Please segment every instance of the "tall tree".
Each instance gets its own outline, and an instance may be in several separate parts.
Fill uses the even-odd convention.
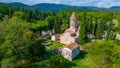
[[[42,57],[44,53],[43,51],[45,51],[44,46],[40,45],[39,46],[40,42],[37,41],[41,41],[40,40],[39,36],[33,33],[30,29],[29,24],[22,20],[16,17],[12,17],[11,19],[6,21],[6,19],[1,23],[0,24],[0,28],[3,28],[1,29],[0,30],[1,31],[0,34],[3,35],[3,40],[4,40],[0,45],[0,54],[1,54],[2,54],[2,58],[1,59],[1,55],[0,56],[1,60],[1,64],[2,68],[8,68],[8,67],[12,68],[16,66],[17,66],[18,59],[19,60],[24,60],[32,58],[32,56],[38,56]],[[28,48],[31,46],[35,48],[31,48],[31,50],[33,51],[32,55]],[[4,26],[6,27],[3,27]],[[38,49],[39,48],[41,49]]]
[[[108,26],[107,33],[106,40],[112,40],[113,38],[113,33],[112,29],[113,21],[113,14],[111,14],[111,18]]]
[[[93,25],[92,33],[95,37],[97,28],[98,21],[97,23],[97,18],[95,18],[95,23],[94,21]]]
[[[54,27],[55,17],[51,16],[48,16],[45,20],[47,23],[48,21],[48,29],[53,29]]]
[[[57,17],[54,23],[54,29],[55,33],[60,33],[60,29],[62,28],[60,28],[62,24],[62,21],[60,17]]]
[[[50,68],[63,68],[65,63],[64,59],[61,54],[59,54],[54,56],[50,59],[49,64],[50,62]]]
[[[96,32],[95,38],[98,39],[102,39],[103,31],[103,23],[100,19],[100,23],[98,23],[98,26]]]
[[[86,19],[86,11],[84,14],[84,20],[81,24],[80,26],[79,37],[79,42],[80,44],[84,44],[87,40],[87,31],[86,26],[87,28]]]
[[[106,40],[112,40],[113,36],[112,27],[112,22],[110,21],[107,32]]]

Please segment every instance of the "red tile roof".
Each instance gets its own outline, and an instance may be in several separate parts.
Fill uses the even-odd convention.
[[[52,35],[55,36],[57,38],[61,37],[60,36],[60,34],[56,34]]]
[[[74,34],[75,32],[70,29],[68,29],[64,32],[69,32],[70,34]],[[77,38],[78,38],[78,36],[72,36],[70,37]]]
[[[70,29],[68,29],[64,32],[69,32],[71,34],[76,33]]]
[[[75,43],[71,43],[71,44],[65,46],[62,48],[67,48],[71,50],[73,50],[79,47],[79,44]]]

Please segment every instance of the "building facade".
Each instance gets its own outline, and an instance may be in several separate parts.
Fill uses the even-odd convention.
[[[80,51],[79,45],[77,43],[73,43],[68,45],[67,45],[62,48],[62,56],[67,59],[71,61],[77,56],[79,55]]]
[[[55,41],[59,40],[61,44],[62,43],[66,45],[67,46],[65,46],[61,48],[60,47],[60,52],[61,52],[63,57],[67,59],[72,61],[75,57],[79,55],[80,51],[80,47],[79,49],[80,46],[76,43],[78,43],[79,31],[80,28],[77,27],[77,20],[74,12],[73,12],[70,18],[70,27],[64,31],[64,33],[59,36],[57,35],[59,34],[55,34],[51,36],[51,38],[54,42]]]
[[[77,26],[77,21],[74,11],[72,15],[70,18],[70,27],[67,29],[65,31],[60,37],[60,43],[66,44],[77,43],[78,42],[79,30]]]
[[[59,34],[55,34],[51,36],[51,40],[58,42],[60,41],[60,35]]]
[[[119,40],[120,40],[120,34],[116,34],[116,39]]]

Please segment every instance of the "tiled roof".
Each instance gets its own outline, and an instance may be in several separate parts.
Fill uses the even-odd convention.
[[[77,48],[78,46],[79,48],[79,44],[75,43],[71,43],[71,44],[65,46],[62,48],[67,48],[71,50],[73,50]]]
[[[70,29],[66,29],[65,33],[66,32],[67,32],[71,34],[75,34],[73,33],[77,34],[75,32]],[[71,36],[71,37],[75,38],[79,38],[78,37],[76,34],[75,36]]]
[[[68,29],[64,32],[69,32],[71,34],[76,33],[70,29]]]
[[[60,36],[60,34],[56,34],[52,35],[55,36],[57,38],[61,37]]]

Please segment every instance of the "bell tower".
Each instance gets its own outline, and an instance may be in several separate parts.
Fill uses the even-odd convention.
[[[70,29],[74,31],[76,31],[77,25],[76,27],[77,22],[76,17],[74,12],[73,12],[70,18]]]

